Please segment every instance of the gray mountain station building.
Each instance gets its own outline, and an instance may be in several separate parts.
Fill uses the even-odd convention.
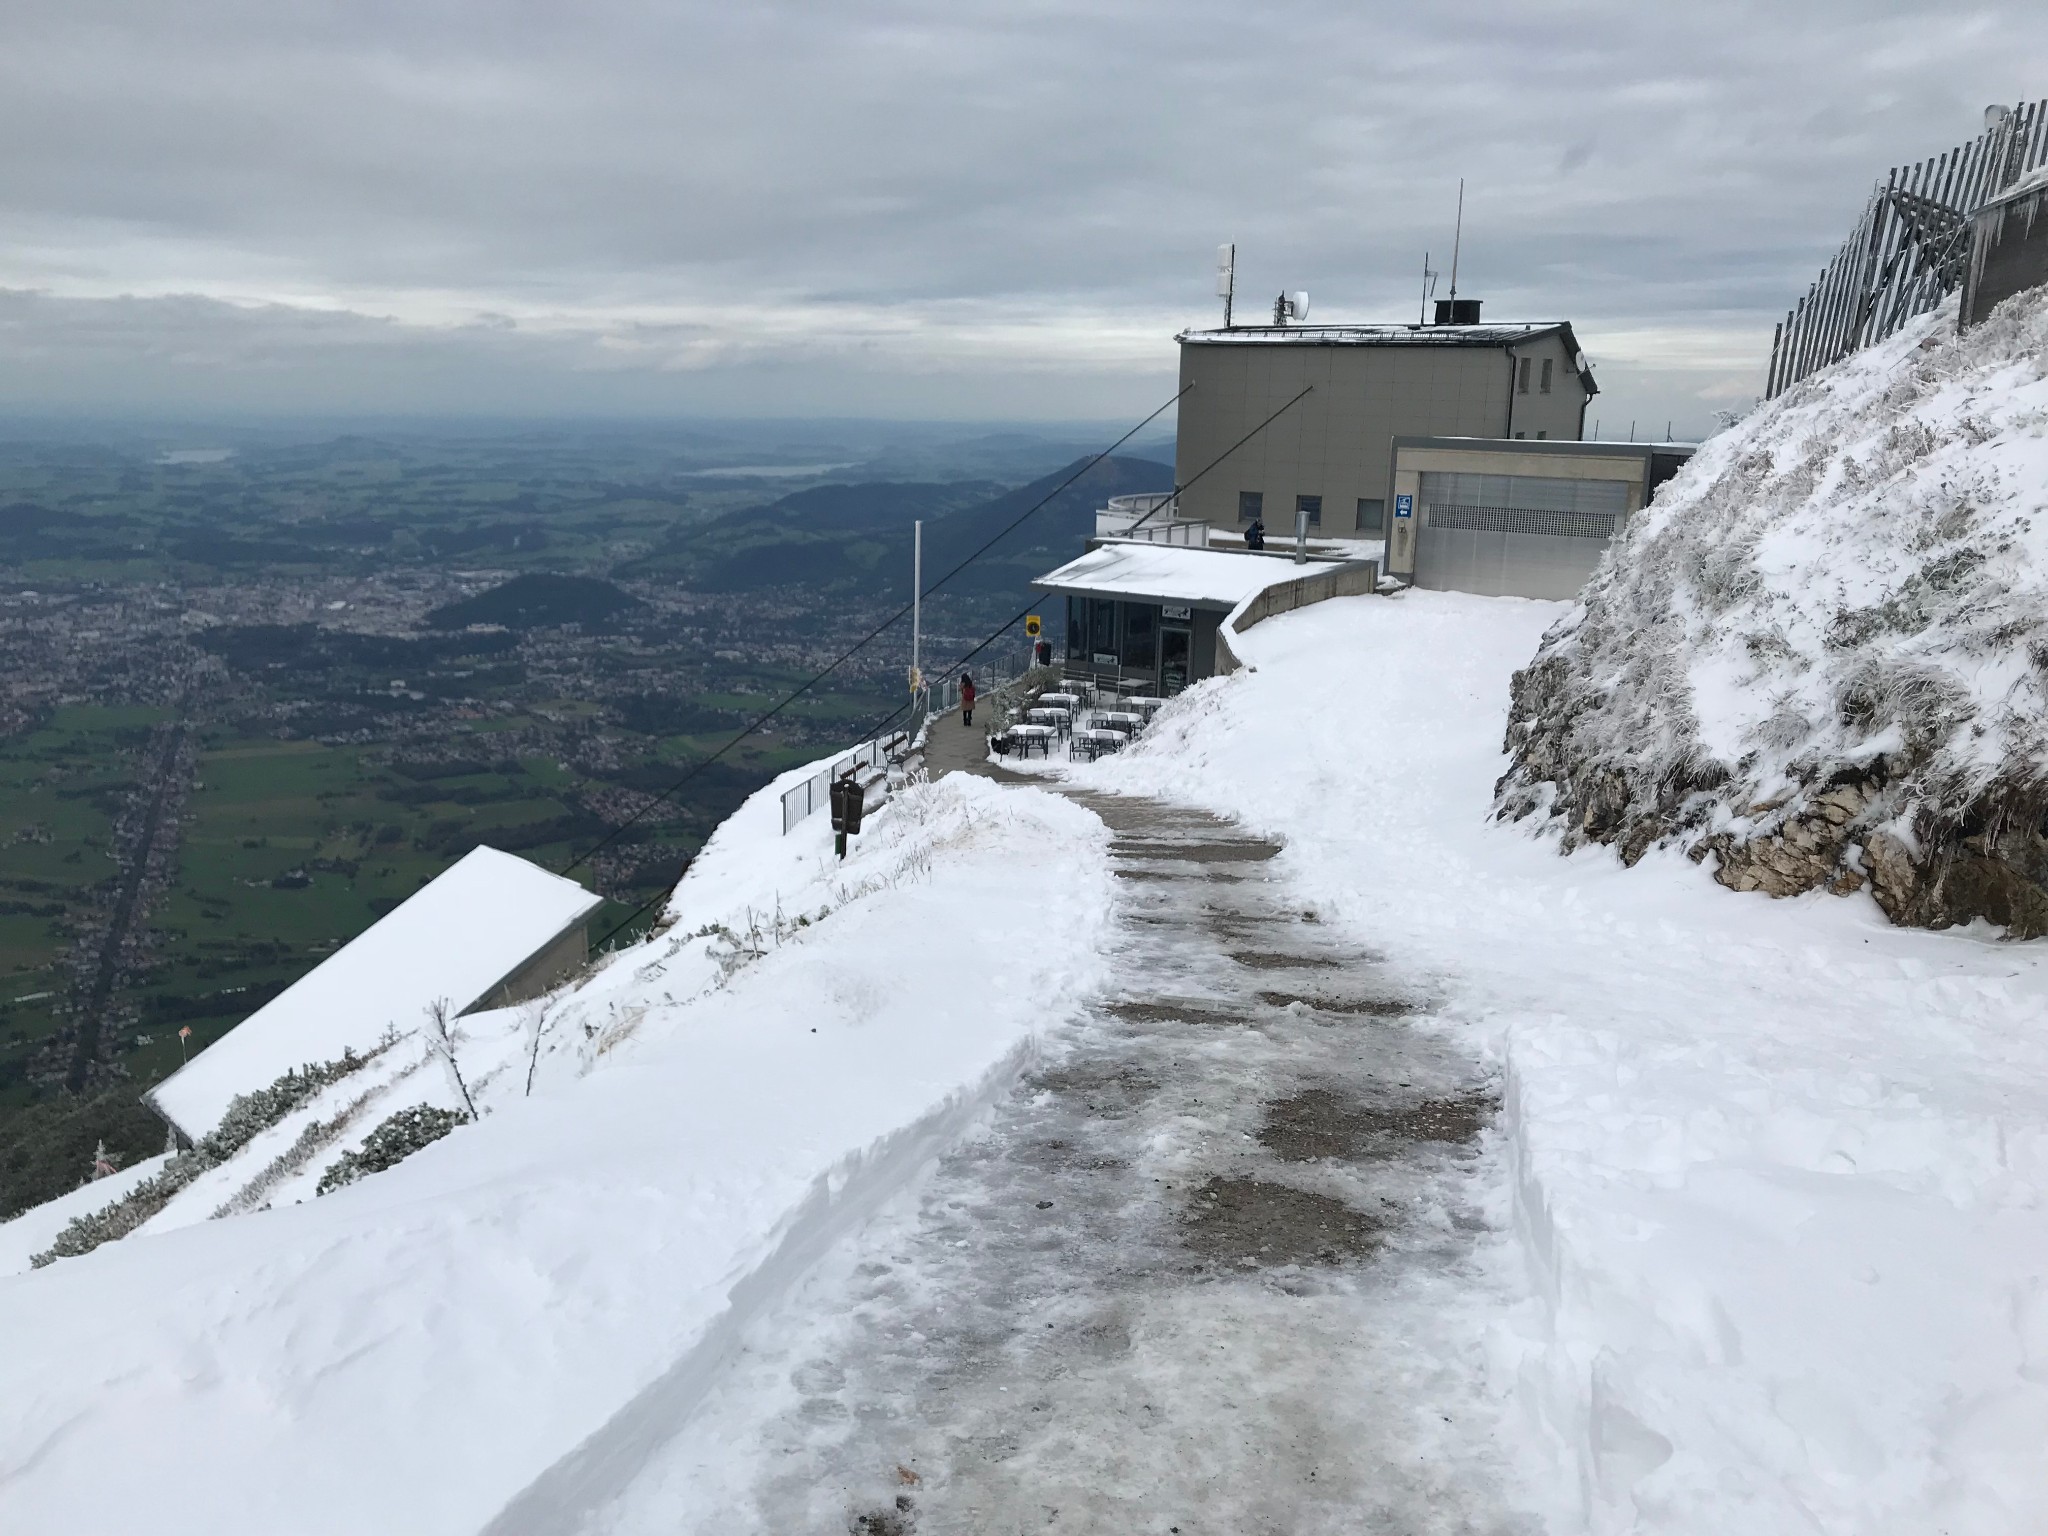
[[[1183,332],[1178,338],[1183,395],[1179,408],[1175,482],[1189,487],[1180,498],[1177,516],[1234,531],[1259,516],[1275,537],[1291,537],[1298,508],[1308,512],[1311,536],[1377,538],[1386,532],[1394,437],[1423,434],[1539,441],[1582,438],[1587,403],[1597,388],[1568,322],[1476,324],[1478,302],[1464,300],[1458,310],[1475,323],[1422,325],[1248,326]],[[1298,395],[1300,399],[1260,431],[1259,424]]]

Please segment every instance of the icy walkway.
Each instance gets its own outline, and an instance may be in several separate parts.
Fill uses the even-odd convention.
[[[1132,797],[1087,800],[1111,826],[1123,904],[1112,942],[1113,992],[922,1186],[901,1198],[763,1320],[730,1375],[620,1506],[591,1527],[626,1532],[1187,1533],[1525,1530],[1504,1512],[1469,1303],[1490,1286],[1489,1238],[1470,1207],[1477,1182],[1500,1176],[1478,1136],[1495,1103],[1475,1064],[1406,1020],[1427,1006],[1300,904],[1269,860],[1279,850],[1207,815]]]

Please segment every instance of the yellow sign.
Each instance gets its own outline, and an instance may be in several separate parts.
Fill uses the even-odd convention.
[[[1036,638],[1041,632],[1041,621],[1039,615],[1028,615],[1025,620],[1025,633],[1030,637]]]

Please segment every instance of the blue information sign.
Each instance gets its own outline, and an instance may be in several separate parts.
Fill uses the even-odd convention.
[[[1395,497],[1395,518],[1412,518],[1413,504],[1414,499],[1412,495],[1402,494]]]

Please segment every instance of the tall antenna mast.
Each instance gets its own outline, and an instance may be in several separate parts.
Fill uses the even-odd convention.
[[[1454,236],[1454,251],[1451,275],[1450,298],[1456,300],[1458,270],[1462,233],[1462,208],[1464,180],[1461,176],[1458,187],[1456,229]]]
[[[1234,294],[1234,243],[1219,245],[1217,253],[1217,296],[1224,300],[1224,326],[1226,330],[1232,328],[1232,310]]]
[[[1426,251],[1423,265],[1421,309],[1418,324],[1429,324],[1428,306],[1434,290],[1435,280],[1438,274],[1430,267],[1430,252]]]

